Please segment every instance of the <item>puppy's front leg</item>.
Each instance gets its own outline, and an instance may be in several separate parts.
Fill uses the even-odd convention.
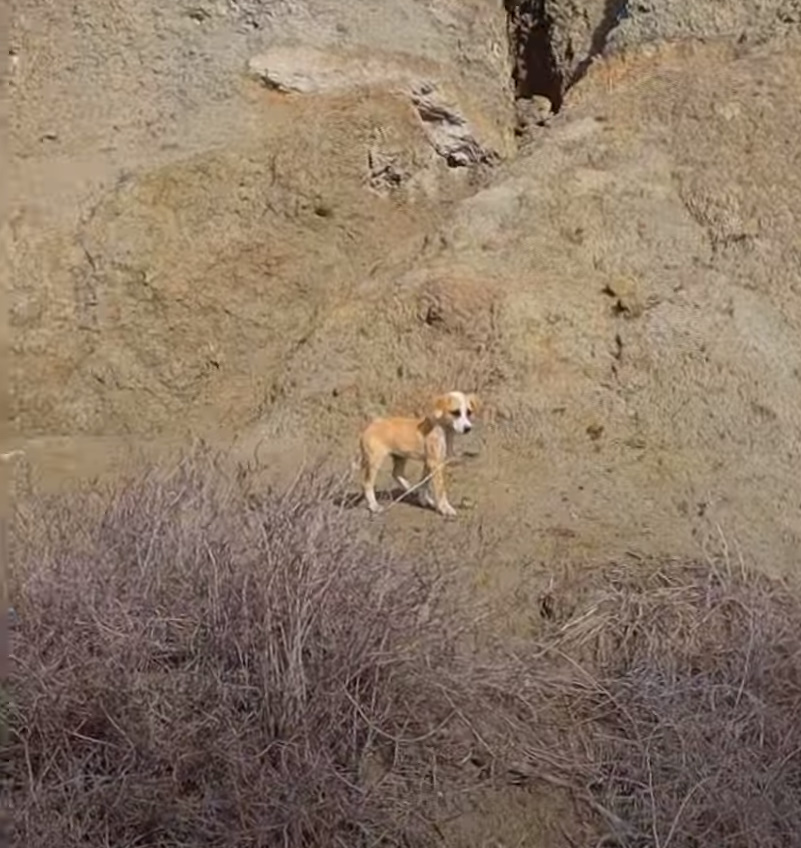
[[[442,515],[452,517],[456,515],[456,511],[449,502],[446,496],[444,474],[444,457],[441,457],[430,470],[432,487],[434,494],[434,499],[437,511]]]

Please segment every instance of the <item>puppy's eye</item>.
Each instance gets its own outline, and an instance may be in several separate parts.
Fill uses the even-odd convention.
[[[449,410],[449,414],[454,417],[459,417],[460,413],[460,409],[454,409],[456,410],[451,409],[453,410]]]
[[[466,412],[467,417],[470,418],[471,418],[473,414],[473,410],[471,409],[467,409]]]

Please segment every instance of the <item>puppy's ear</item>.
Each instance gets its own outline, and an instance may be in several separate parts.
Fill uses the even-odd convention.
[[[436,420],[440,418],[449,410],[450,404],[450,397],[443,395],[434,398],[433,405],[433,416]]]
[[[483,405],[477,395],[473,394],[469,394],[466,398],[468,410],[474,414],[479,413]]]

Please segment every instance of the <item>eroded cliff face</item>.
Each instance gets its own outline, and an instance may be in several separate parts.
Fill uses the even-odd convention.
[[[12,214],[14,419],[24,435],[130,433],[152,436],[179,421],[188,426],[243,417],[223,396],[250,395],[248,415],[256,414],[286,355],[309,333],[311,316],[326,312],[329,297],[343,297],[349,285],[401,245],[411,232],[425,233],[435,203],[467,193],[475,172],[511,155],[514,105],[508,75],[504,12],[489,3],[420,5],[402,10],[362,4],[358,17],[337,16],[326,3],[177,6],[166,12],[141,2],[123,10],[100,5],[84,14],[55,7],[20,9],[12,39],[18,62],[12,78],[14,165]]]
[[[649,0],[643,3],[632,0],[505,0],[509,24],[509,38],[512,49],[514,81],[517,95],[524,98],[541,95],[549,98],[558,110],[566,93],[582,79],[595,59],[650,45],[682,41],[735,40],[739,43],[756,43],[779,36],[796,34],[801,26],[801,2],[797,0],[735,0],[729,3],[699,2],[692,0]]]
[[[679,554],[719,527],[766,567],[793,568],[801,534],[797,492],[801,411],[801,272],[797,222],[801,219],[798,7],[792,3],[660,4],[461,2],[231,3],[67,7],[18,2],[12,29],[10,242],[13,424],[27,459],[16,470],[43,487],[116,468],[135,449],[158,453],[196,435],[234,444],[238,457],[257,457],[277,476],[320,454],[347,468],[359,426],[372,413],[419,408],[440,388],[467,387],[483,394],[488,411],[469,462],[454,469],[452,488],[474,502],[464,520],[499,535],[490,581],[517,581],[523,558],[604,557],[630,549]],[[399,544],[433,518],[409,506],[386,516]],[[455,545],[465,526],[442,527],[442,545]]]

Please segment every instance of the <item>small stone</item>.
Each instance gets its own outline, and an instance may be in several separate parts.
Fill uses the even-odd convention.
[[[533,95],[532,97],[518,100],[517,105],[521,120],[526,125],[532,125],[544,126],[547,121],[553,114],[553,105],[549,98],[541,95]]]
[[[533,95],[530,100],[532,118],[539,122],[544,121],[553,114],[553,106],[551,100],[544,96],[540,95]]]
[[[602,435],[604,431],[603,425],[596,423],[594,423],[589,425],[586,429],[587,433],[593,441],[597,441]]]
[[[477,137],[473,128],[457,103],[444,95],[432,81],[420,81],[412,87],[410,95],[431,144],[436,151],[447,163],[450,167],[462,167],[479,164],[494,165],[500,160],[498,152],[484,146]]]
[[[614,300],[613,311],[615,315],[621,315],[628,318],[635,318],[640,316],[644,309],[639,281],[629,277],[619,277],[607,283],[602,292]]]

